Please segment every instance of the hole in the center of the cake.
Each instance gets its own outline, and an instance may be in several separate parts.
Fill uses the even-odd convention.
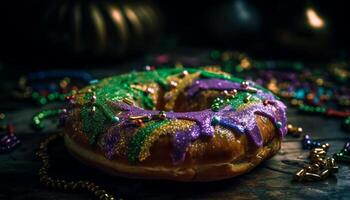
[[[182,93],[178,95],[175,101],[175,104],[170,109],[166,106],[164,105],[168,102],[165,101],[159,105],[160,106],[156,108],[159,110],[171,111],[169,110],[171,110],[175,112],[186,112],[199,111],[207,109],[210,109],[213,102],[215,98],[220,97],[222,97],[222,91],[210,90],[205,90],[207,91],[202,91],[193,96],[190,96],[185,93]]]

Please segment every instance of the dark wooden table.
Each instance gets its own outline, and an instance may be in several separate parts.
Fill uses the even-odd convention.
[[[281,150],[278,154],[249,173],[239,177],[228,180],[208,183],[180,183],[167,181],[135,180],[117,177],[111,177],[81,164],[72,158],[64,148],[61,140],[54,144],[50,153],[52,157],[52,169],[50,173],[55,176],[72,180],[80,179],[94,181],[104,187],[116,196],[126,199],[233,199],[237,200],[244,199],[307,199],[311,200],[334,199],[350,199],[350,165],[341,164],[339,171],[335,176],[319,182],[300,183],[292,182],[293,173],[299,169],[298,165],[307,160],[308,151],[302,150],[300,140],[288,136],[284,141]],[[7,119],[15,125],[17,134],[23,143],[16,150],[8,154],[0,155],[0,199],[51,199],[94,199],[89,194],[81,193],[70,193],[49,190],[39,184],[37,173],[40,163],[34,155],[40,141],[47,136],[58,131],[55,127],[55,122],[46,122],[47,128],[40,132],[30,129],[30,122],[32,114],[44,108],[34,106],[33,104],[12,99],[10,93],[15,84],[19,74],[23,74],[27,70],[21,71],[17,69],[0,68],[0,93],[0,112],[7,112]],[[288,114],[289,122],[303,127],[305,132],[310,133],[314,138],[331,143],[330,155],[341,149],[346,140],[350,135],[341,130],[339,120],[315,116],[306,116],[298,114],[295,110],[290,109]],[[127,64],[123,64],[123,68],[109,67],[89,69],[89,71],[97,77],[103,77],[141,65],[138,60]],[[55,105],[49,105],[45,107],[55,107]]]

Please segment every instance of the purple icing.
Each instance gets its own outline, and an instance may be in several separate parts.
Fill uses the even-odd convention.
[[[241,87],[241,83],[229,81],[230,80],[214,79],[201,79],[197,80],[191,85],[187,91],[188,95],[192,96],[201,90],[206,90],[210,89],[219,90],[242,89]]]
[[[246,82],[246,86],[242,85],[242,83],[235,82],[229,81],[231,80],[213,79],[201,79],[197,80],[191,85],[187,91],[188,95],[191,96],[195,95],[198,91],[203,90],[233,90],[233,89],[246,91],[247,90],[250,88],[254,87],[255,83],[251,81],[244,81]]]
[[[200,130],[198,126],[194,126],[190,129],[192,130],[182,131],[180,131],[176,132],[175,137],[173,140],[173,146],[174,150],[172,156],[173,161],[174,163],[178,163],[184,160],[185,158],[186,151],[189,145],[194,141],[200,136]]]
[[[187,149],[191,143],[200,137],[213,137],[214,133],[214,127],[212,123],[212,120],[214,116],[220,119],[217,124],[232,129],[242,134],[246,134],[256,146],[262,146],[263,141],[256,119],[256,115],[260,115],[269,119],[276,127],[278,134],[283,138],[287,133],[286,106],[280,101],[276,100],[272,94],[258,90],[255,95],[262,99],[270,101],[267,105],[260,103],[251,104],[243,110],[239,111],[234,111],[230,105],[225,106],[217,112],[207,109],[202,111],[188,112],[165,112],[167,119],[183,119],[193,121],[197,123],[189,130],[180,131],[176,132],[173,141],[174,150],[172,156],[174,163],[177,163],[184,160]],[[105,144],[103,148],[110,159],[114,155],[114,144],[118,141],[121,128],[130,128],[132,125],[129,120],[129,116],[143,116],[151,118],[151,117],[159,114],[159,111],[151,110],[145,110],[141,108],[129,105],[123,102],[111,102],[111,106],[117,111],[121,111],[119,124],[114,126],[110,129],[109,133],[104,136]],[[232,82],[227,80],[215,79],[204,79],[202,80],[197,80],[188,90],[188,95],[193,95],[197,92],[202,89],[231,90],[233,89],[242,90],[248,89],[240,84],[242,83]],[[248,83],[248,86],[251,87],[252,83]],[[130,133],[130,137],[132,137],[133,133]],[[282,125],[277,127],[277,124]]]
[[[128,140],[126,142],[130,141],[133,136],[135,132],[135,128],[133,125],[127,124],[119,124],[117,125],[113,125],[105,135],[102,139],[104,144],[102,147],[102,148],[104,151],[107,158],[110,159],[114,156],[116,148],[116,143],[119,141],[120,137],[121,130],[123,130],[128,133],[128,136],[130,136],[124,139]]]

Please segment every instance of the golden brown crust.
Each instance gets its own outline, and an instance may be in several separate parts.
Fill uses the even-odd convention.
[[[170,155],[172,148],[171,137],[167,135],[163,136],[153,144],[150,150],[151,154],[145,161],[135,164],[129,164],[126,156],[117,156],[109,161],[99,148],[88,145],[83,133],[79,133],[79,127],[74,130],[73,123],[66,125],[65,132],[65,142],[66,146],[71,153],[80,160],[96,167],[111,174],[128,177],[135,178],[168,179],[180,181],[210,181],[224,179],[236,176],[247,172],[264,160],[270,157],[276,153],[280,147],[280,137],[275,133],[275,129],[272,123],[264,117],[257,116],[258,123],[264,142],[263,147],[258,148],[254,145],[250,144],[250,140],[245,136],[219,126],[214,127],[217,134],[211,138],[203,138],[198,140],[191,145],[186,154],[186,158],[184,162],[174,165]]]

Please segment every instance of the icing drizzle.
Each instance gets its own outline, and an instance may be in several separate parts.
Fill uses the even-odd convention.
[[[228,100],[225,105],[216,111],[209,109],[192,112],[162,112],[167,116],[163,119],[155,118],[161,112],[156,110],[148,110],[132,105],[125,103],[119,99],[130,95],[135,98],[149,98],[127,87],[130,82],[140,81],[141,83],[156,79],[164,85],[167,76],[182,72],[176,68],[157,72],[148,72],[132,75],[128,78],[113,79],[113,85],[122,84],[119,89],[101,89],[110,94],[111,90],[118,94],[117,97],[102,98],[99,103],[109,108],[109,112],[118,113],[118,117],[119,121],[111,126],[106,134],[102,135],[103,144],[101,148],[105,151],[108,158],[112,158],[116,151],[117,145],[120,139],[120,129],[127,129],[131,127],[135,130],[135,124],[129,121],[131,117],[136,116],[151,120],[142,127],[137,129],[136,133],[131,133],[127,143],[127,155],[130,163],[135,163],[139,161],[139,156],[143,144],[153,133],[167,124],[171,124],[173,120],[187,120],[195,122],[190,128],[183,130],[176,130],[172,138],[173,148],[172,156],[174,163],[184,161],[187,148],[197,139],[201,137],[214,137],[214,126],[219,125],[234,130],[239,133],[247,135],[253,142],[258,147],[262,146],[263,140],[256,119],[256,114],[268,118],[275,126],[278,133],[281,137],[285,136],[287,132],[286,123],[286,106],[281,102],[271,93],[261,89],[252,82],[247,82],[225,75],[213,73],[201,70],[185,69],[191,73],[200,72],[203,79],[195,80],[190,87],[186,91],[189,96],[193,96],[202,90],[236,90],[240,92],[233,98]],[[86,109],[82,109],[83,127],[92,127],[84,124],[96,122],[95,118],[87,115]],[[99,115],[97,123],[105,123],[105,118]],[[96,130],[93,135],[89,138],[91,142],[96,139]],[[244,102],[248,94],[250,97],[249,102]],[[147,75],[145,79],[139,78],[145,74]],[[268,104],[263,104],[263,101],[268,101]],[[100,132],[104,132],[100,129],[96,129]],[[110,80],[107,85],[111,86]],[[83,107],[89,107],[83,104]]]

